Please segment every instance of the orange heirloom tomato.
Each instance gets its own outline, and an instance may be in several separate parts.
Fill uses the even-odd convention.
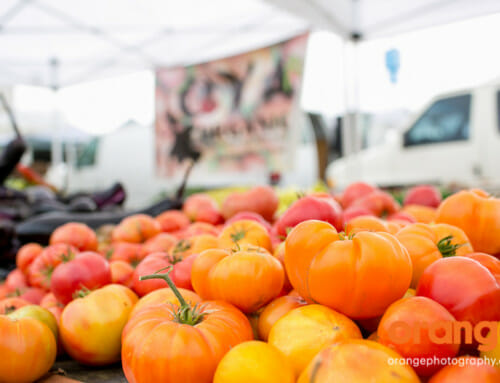
[[[110,364],[120,360],[121,337],[122,331],[128,320],[131,311],[138,298],[130,289],[121,285],[111,284],[92,292],[82,298],[78,298],[72,301],[64,308],[60,321],[60,333],[64,348],[71,357],[81,363],[95,366]]]
[[[126,379],[131,383],[149,383],[153,382],[172,383],[211,383],[218,363],[229,350],[238,344],[253,339],[252,329],[245,315],[228,303],[217,301],[207,301],[200,305],[194,305],[187,303],[166,273],[146,276],[142,279],[163,278],[176,295],[180,305],[171,302],[144,307],[132,316],[124,329],[122,337],[122,364]]]
[[[227,225],[222,231],[219,236],[219,248],[231,249],[239,247],[237,246],[249,245],[258,246],[264,248],[269,251],[272,251],[272,246],[270,237],[267,229],[258,222],[251,220],[239,220]]]
[[[213,249],[218,247],[218,242],[217,237],[210,234],[201,234],[185,239],[181,239],[172,247],[170,252],[172,256],[182,259],[194,254],[198,254],[205,250],[209,249]]]
[[[293,369],[289,361],[275,348],[264,342],[258,341],[248,341],[240,344],[230,350],[222,359],[218,365],[214,378],[213,383],[238,383],[242,382],[263,383],[275,382],[276,383],[295,383],[295,377]]]
[[[439,327],[439,331],[443,331],[443,323],[449,324],[451,329],[455,321],[454,317],[440,304],[428,298],[422,297],[413,297],[398,300],[388,308],[382,318],[377,331],[380,343],[392,348],[402,356],[406,358],[420,376],[430,376],[445,365],[442,361],[456,356],[459,350],[460,342],[441,342],[443,336],[438,331],[433,332],[432,328],[433,324]],[[427,358],[433,362],[427,364],[419,363],[413,365],[413,360],[421,360]],[[437,343],[433,337],[436,332]]]
[[[420,381],[413,369],[409,366],[398,362],[401,356],[387,347],[373,341],[352,339],[340,342],[324,349],[314,358],[303,372],[297,382],[298,383],[374,382],[393,383],[419,383]]]
[[[470,240],[471,244],[475,251],[491,254],[496,256],[500,254],[500,199],[492,197],[482,190],[460,191],[444,200],[438,209],[436,222],[441,223],[445,223],[456,226],[462,229]]]
[[[252,313],[265,305],[278,295],[282,289],[284,280],[284,271],[281,263],[266,250],[258,247],[244,247],[238,251],[233,252],[221,249],[213,249],[202,252],[194,261],[191,272],[192,284],[195,291],[205,300],[221,300],[231,303],[246,313]]]
[[[473,250],[465,233],[460,228],[446,224],[429,224],[418,223],[407,226],[397,233],[396,237],[403,245],[407,250],[412,260],[413,268],[411,287],[416,288],[421,275],[428,266],[437,260],[446,257],[471,253]]]
[[[292,364],[297,377],[319,351],[329,345],[337,342],[343,339],[358,338],[362,338],[361,332],[355,323],[350,319],[342,314],[321,305],[308,305],[293,309],[278,320],[271,329],[269,336],[268,343],[282,352]]]
[[[161,232],[161,228],[160,223],[150,216],[143,214],[137,214],[128,217],[122,220],[119,225],[115,227],[112,233],[112,242],[120,242],[141,243],[155,236]]]
[[[500,286],[500,260],[486,253],[475,252],[473,253],[465,254],[462,256],[476,260],[484,266],[492,273],[496,280]]]
[[[143,308],[161,304],[176,305],[178,306],[180,304],[174,292],[169,288],[162,288],[157,290],[153,291],[139,299],[139,300],[134,307],[130,315],[130,317],[134,316],[138,312],[142,310]],[[197,294],[192,291],[181,288],[177,288],[182,295],[186,302],[192,305],[201,304],[202,300]]]
[[[287,274],[294,289],[308,301],[318,303],[339,311],[352,318],[358,319],[375,317],[382,314],[390,304],[404,295],[410,285],[412,272],[411,260],[407,251],[393,235],[381,232],[359,232],[350,239],[338,234],[334,227],[327,223],[319,221],[306,221],[295,227],[286,239],[285,263]]]
[[[354,234],[362,231],[381,232],[391,232],[388,225],[388,222],[374,216],[358,216],[348,221],[345,227],[345,232],[348,234]]]
[[[500,369],[488,364],[485,360],[475,357],[465,356],[459,358],[452,364],[445,367],[435,374],[427,383],[469,383],[473,382],[482,383],[495,383],[500,382]]]
[[[34,382],[40,378],[49,371],[56,359],[56,341],[54,335],[47,325],[36,319],[28,317],[26,318],[12,318],[8,316],[0,315],[0,332],[1,336],[0,347],[0,382],[7,383]]]
[[[90,227],[82,223],[70,222],[59,227],[54,231],[50,237],[49,244],[52,245],[61,243],[71,245],[78,249],[80,251],[97,251],[98,247],[98,242],[96,234]]]
[[[273,253],[274,257],[279,260],[282,265],[285,272],[285,276],[282,294],[286,294],[292,290],[292,286],[290,282],[286,273],[284,262],[285,252],[285,242],[281,242],[276,248]]]
[[[437,216],[437,209],[431,207],[419,205],[408,205],[403,207],[402,211],[408,214],[414,218],[417,222],[422,223],[431,223],[435,221]]]
[[[293,309],[306,305],[307,303],[304,299],[297,295],[285,295],[274,300],[267,305],[260,314],[258,321],[258,332],[260,339],[267,341],[272,327],[280,318]]]

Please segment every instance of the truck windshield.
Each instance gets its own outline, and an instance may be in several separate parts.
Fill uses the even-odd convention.
[[[441,99],[433,103],[404,135],[404,147],[428,144],[468,140],[469,136],[469,126],[471,94],[465,94],[463,95],[455,96]]]

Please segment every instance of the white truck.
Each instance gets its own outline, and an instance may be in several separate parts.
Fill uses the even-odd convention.
[[[333,162],[328,166],[327,175],[330,184],[337,189],[342,189],[351,182],[360,180],[386,187],[408,186],[420,183],[428,183],[444,185],[455,184],[471,187],[481,187],[491,190],[500,190],[500,80],[478,87],[441,95],[435,98],[414,118],[406,129],[389,131],[383,144],[354,153]]]

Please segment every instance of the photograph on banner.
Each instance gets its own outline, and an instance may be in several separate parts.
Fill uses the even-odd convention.
[[[300,90],[308,34],[305,34],[275,45],[235,56],[186,67],[156,68],[156,116],[155,127],[156,171],[161,178],[180,178],[190,162],[194,161],[193,179],[211,183],[218,182],[223,183],[228,176],[242,174],[249,176],[258,174],[267,176],[271,173],[280,173],[289,169],[289,158],[293,145],[293,126],[296,122],[294,117],[299,107]]]

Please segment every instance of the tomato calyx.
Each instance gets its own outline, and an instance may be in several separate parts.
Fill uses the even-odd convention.
[[[8,315],[13,312],[17,309],[17,307],[13,305],[5,307],[4,311],[4,315]]]
[[[354,238],[355,234],[355,233],[346,234],[345,232],[342,232],[338,234],[339,236],[339,240],[343,240],[341,241],[348,240],[352,240]]]
[[[453,238],[454,237],[450,235],[448,236],[443,238],[437,243],[437,247],[443,257],[447,257],[454,256],[456,255],[456,251],[461,247],[465,245],[465,243],[461,244],[452,244],[451,242]]]
[[[183,253],[187,251],[191,248],[191,243],[187,240],[183,240],[185,239],[181,240],[180,240],[174,247],[172,251],[173,256],[175,256],[180,253]]]
[[[180,304],[179,309],[172,308],[172,312],[174,317],[174,321],[178,323],[193,326],[199,324],[209,312],[205,311],[203,313],[203,305],[196,304],[192,306],[186,302],[182,295],[171,279],[169,275],[173,271],[173,266],[169,266],[158,270],[152,274],[141,276],[138,280],[162,279],[166,282],[177,298]],[[158,273],[167,269],[167,273],[160,274]]]
[[[82,298],[83,298],[90,294],[91,292],[91,290],[84,286],[82,286],[82,288],[76,291],[72,294],[73,299]]]
[[[242,228],[243,229],[237,230],[230,234],[230,237],[232,241],[235,245],[238,245],[238,242],[242,240],[245,236],[247,232],[247,231]]]

